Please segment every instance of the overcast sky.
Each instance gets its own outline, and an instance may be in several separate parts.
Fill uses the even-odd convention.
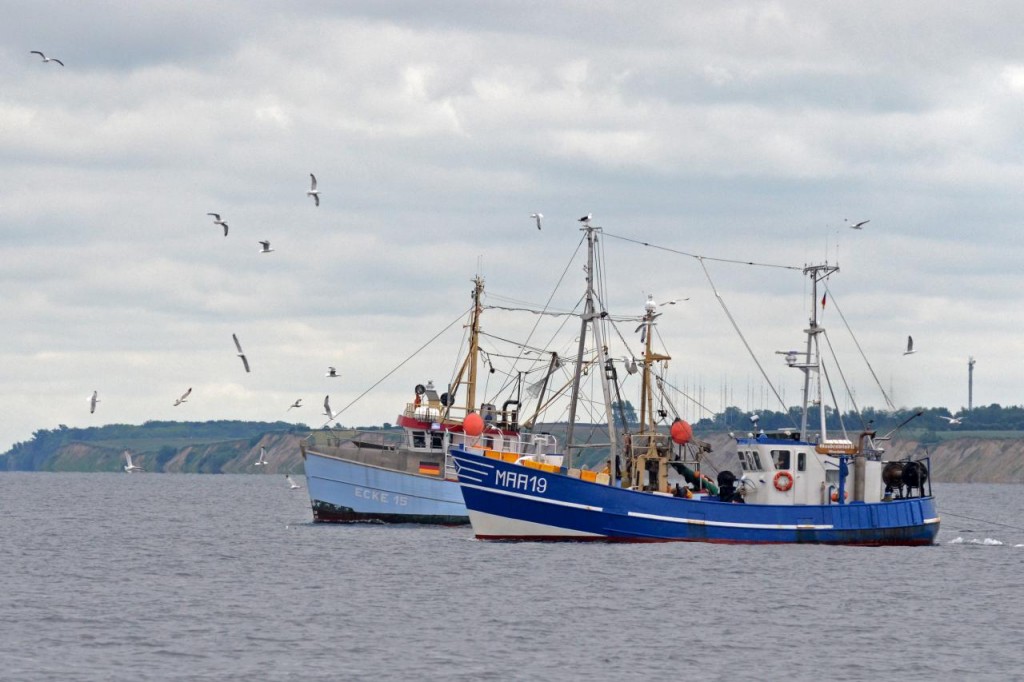
[[[716,2],[345,2],[256,4],[249,2],[0,2],[0,146],[0,452],[42,428],[171,419],[292,419],[315,425],[325,393],[337,411],[466,310],[474,273],[485,277],[490,301],[544,303],[580,241],[576,218],[588,212],[610,234],[709,257],[796,266],[827,260],[841,267],[828,285],[880,380],[899,406],[966,407],[968,357],[975,356],[974,404],[1020,405],[1024,376],[1021,122],[1024,118],[1024,5],[1014,2]],[[604,240],[611,310],[639,314],[646,294],[690,300],[667,309],[659,328],[674,358],[670,374],[711,406],[764,407],[760,375],[719,305],[697,260],[609,237]],[[799,377],[772,352],[797,346],[807,319],[808,289],[799,271],[706,262],[728,309],[790,403],[797,402]],[[392,423],[416,383],[447,381],[462,338],[458,325],[341,417],[344,424]],[[884,408],[882,396],[864,371],[849,372],[859,403]],[[579,267],[569,267],[562,307],[572,307],[583,285]],[[822,317],[834,340],[848,337],[832,305]],[[237,333],[254,370],[247,375],[236,357],[230,334]],[[320,179],[321,207],[305,195],[310,171]],[[220,212],[231,227],[227,238],[206,212]],[[95,389],[102,400],[92,416],[86,399]],[[913,335],[918,353],[902,355],[907,335]],[[189,386],[193,396],[180,408],[171,404]],[[528,215],[538,210],[546,216],[539,232]],[[270,239],[274,253],[258,254],[260,239]],[[341,379],[324,378],[327,365],[337,365]],[[31,49],[62,60],[45,64]],[[307,406],[285,412],[301,396]]]

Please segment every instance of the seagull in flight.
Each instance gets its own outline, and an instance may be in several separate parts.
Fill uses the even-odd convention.
[[[301,408],[302,406],[302,398],[298,398],[286,411],[290,411],[290,409],[297,408]]]
[[[950,417],[939,415],[939,417],[947,421],[951,427],[953,426],[962,424],[962,418],[954,417]]]
[[[191,386],[185,393],[181,395],[181,397],[175,400],[173,406],[177,406],[187,401],[187,397],[188,398],[192,390]]]
[[[30,54],[38,54],[42,59],[43,63],[50,62],[55,62],[59,64],[63,67],[64,63],[60,59],[54,58],[50,58],[46,57],[44,53],[40,51],[30,51]]]
[[[852,225],[849,225],[850,228],[859,230],[863,229],[863,226],[869,222],[871,221],[869,220],[864,220]]]
[[[328,372],[324,375],[329,378],[338,378],[339,376],[337,373],[336,368],[332,366],[328,367]]]
[[[296,483],[290,477],[290,475],[286,474],[285,477],[289,485],[289,489],[294,490],[300,489],[302,487]]]
[[[317,188],[317,180],[314,174],[310,172],[311,184],[311,188],[306,193],[307,196],[312,196],[315,202],[316,207],[320,205],[319,192]]]
[[[133,464],[132,460],[131,455],[128,450],[124,450],[124,455],[126,463],[123,470],[127,473],[131,473],[144,471],[141,467]]]
[[[903,353],[904,355],[908,355],[916,352],[914,348],[914,344],[913,341],[912,336],[907,336],[907,345],[906,349]]]
[[[94,413],[96,408],[97,403],[100,402],[98,395],[98,391],[94,391],[89,399],[90,407],[90,414]]]
[[[589,222],[592,218],[592,213],[589,213],[584,216],[578,219],[578,223],[579,222],[586,224],[589,224]]]
[[[233,333],[232,335],[236,348],[238,352],[237,355],[241,358],[246,372],[249,373],[251,370],[247,359],[242,349],[236,334]]]
[[[325,398],[323,405],[325,410],[324,414],[329,417],[329,421],[334,419],[334,414],[331,409],[329,402],[329,394]]]
[[[261,446],[260,455],[258,459],[254,464],[254,466],[263,466],[267,465],[266,456],[266,448]]]
[[[270,246],[270,240],[259,240],[258,243],[260,243],[262,246],[260,253],[270,253],[274,251]]]
[[[214,224],[223,226],[224,234],[225,237],[228,236],[228,232],[229,228],[228,224],[222,220],[220,214],[216,213],[209,213],[208,211],[207,215],[214,217]]]
[[[537,228],[540,231],[542,227],[542,222],[543,214],[538,212],[538,213],[529,214],[531,218],[535,219]]]

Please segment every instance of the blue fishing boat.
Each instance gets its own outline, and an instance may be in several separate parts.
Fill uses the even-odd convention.
[[[634,433],[625,427],[620,439],[609,420],[611,453],[603,472],[586,471],[551,456],[511,457],[468,440],[452,448],[451,454],[475,536],[483,540],[580,541],[693,541],[723,543],[813,543],[847,545],[928,545],[934,542],[940,523],[931,489],[929,459],[885,461],[881,445],[886,439],[867,428],[852,437],[829,438],[822,399],[823,368],[819,344],[822,333],[816,306],[819,283],[839,269],[835,266],[817,265],[803,269],[811,280],[811,311],[805,351],[784,351],[787,365],[804,372],[803,417],[800,429],[756,430],[734,438],[741,471],[719,470],[714,481],[700,470],[710,447],[693,439],[691,426],[678,418],[668,425],[664,409],[655,409],[655,387],[663,388],[653,371],[656,364],[665,367],[670,357],[652,347],[658,307],[649,299],[639,329],[643,343],[640,424]],[[614,362],[603,355],[603,342],[596,346],[605,395],[617,395],[621,387]],[[599,324],[610,316],[589,306],[583,320]],[[590,251],[588,272],[593,272],[594,227],[586,226]],[[817,431],[809,429],[810,406],[815,405],[821,422]],[[588,277],[588,301],[595,287]]]

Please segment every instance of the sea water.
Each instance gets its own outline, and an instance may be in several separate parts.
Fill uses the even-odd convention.
[[[306,489],[291,491],[281,475],[78,474],[0,473],[0,680],[746,680],[1011,679],[1024,677],[1024,645],[1020,629],[1024,583],[1024,489],[1019,486],[935,485],[942,525],[936,546],[921,548],[857,548],[802,546],[726,546],[699,544],[506,544],[475,541],[469,528],[312,524]]]

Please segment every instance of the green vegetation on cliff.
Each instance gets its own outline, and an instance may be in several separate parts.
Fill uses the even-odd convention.
[[[268,434],[303,436],[311,430],[306,425],[281,422],[255,422],[223,420],[203,422],[182,422],[152,421],[139,425],[114,424],[98,427],[72,428],[62,425],[55,429],[35,431],[31,440],[18,443],[0,457],[0,470],[47,471],[117,471],[123,466],[122,455],[124,449],[143,456],[147,471],[184,471],[218,473],[229,469],[228,463],[249,451]]]

